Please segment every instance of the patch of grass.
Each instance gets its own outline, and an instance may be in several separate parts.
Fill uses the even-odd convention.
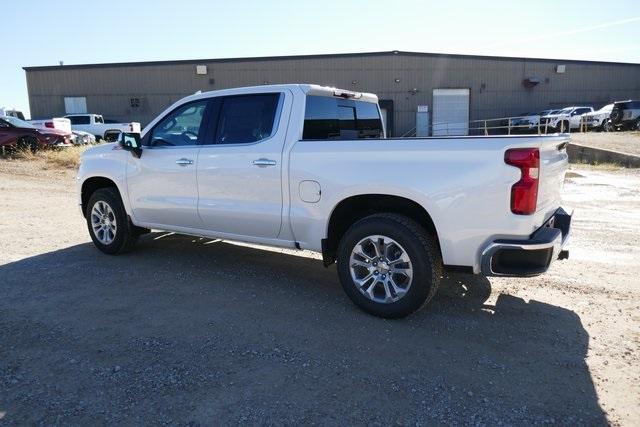
[[[77,169],[80,164],[80,159],[82,154],[89,146],[74,146],[56,149],[45,149],[34,152],[28,149],[15,151],[8,154],[4,158],[17,161],[42,163],[43,169]]]

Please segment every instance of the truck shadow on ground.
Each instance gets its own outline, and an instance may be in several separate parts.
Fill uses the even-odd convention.
[[[333,268],[326,269],[314,259],[190,237],[154,233],[143,238],[135,252],[117,257],[104,256],[87,243],[0,266],[0,342],[0,409],[8,423],[84,423],[107,422],[254,423],[392,424],[471,424],[522,423],[606,424],[585,359],[590,339],[577,314],[561,307],[502,294],[490,305],[491,285],[487,278],[455,274],[444,279],[440,293],[428,307],[404,320],[390,321],[369,316],[353,306],[343,293]]]

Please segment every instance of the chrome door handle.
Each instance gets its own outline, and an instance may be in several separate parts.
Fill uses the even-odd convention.
[[[254,165],[260,167],[274,166],[278,163],[274,160],[272,160],[264,158],[259,158],[261,159],[253,160],[252,163]]]
[[[181,166],[185,166],[193,164],[193,160],[184,158],[183,158],[176,160],[176,162],[175,163]]]

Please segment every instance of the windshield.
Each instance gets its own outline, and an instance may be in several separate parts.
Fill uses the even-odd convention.
[[[558,112],[557,114],[570,114],[574,109],[573,107],[569,107],[564,109],[563,109]]]
[[[16,127],[23,128],[35,128],[33,125],[17,118],[9,116],[5,116],[7,117],[3,117],[3,119],[11,124]]]

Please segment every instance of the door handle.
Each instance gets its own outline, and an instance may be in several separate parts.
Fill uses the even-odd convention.
[[[264,158],[259,158],[261,159],[253,160],[252,163],[254,165],[260,167],[274,166],[278,163],[274,160],[272,160]]]
[[[185,166],[193,164],[193,160],[184,158],[183,158],[176,160],[176,162],[175,163],[181,166]]]

